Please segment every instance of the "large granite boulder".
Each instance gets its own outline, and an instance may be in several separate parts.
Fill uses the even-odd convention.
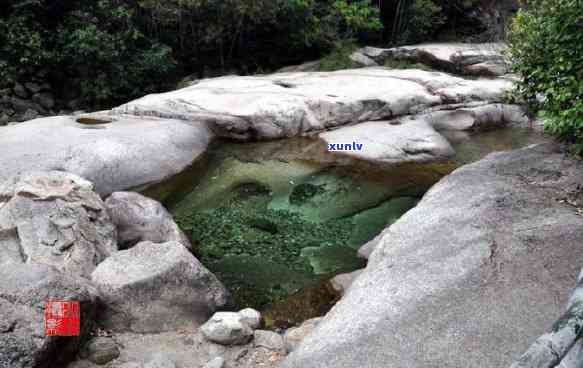
[[[228,297],[228,293],[218,279],[203,266],[180,242],[170,242],[159,244],[148,242],[142,242],[130,249],[117,252],[100,264],[91,275],[92,281],[98,286],[104,307],[99,320],[105,327],[116,331],[155,332],[194,328],[205,322],[215,309],[226,304]]]
[[[175,120],[130,116],[104,116],[99,115],[82,117],[64,116],[37,119],[13,126],[0,127],[0,182],[17,173],[34,170],[50,171],[54,170],[71,172],[93,182],[96,190],[101,195],[106,195],[116,191],[124,190],[159,182],[180,172],[204,152],[211,138],[212,134],[205,125]]]
[[[500,102],[505,92],[512,88],[512,82],[504,79],[467,80],[443,73],[414,70],[388,70],[381,67],[330,72],[303,72],[276,74],[265,76],[231,76],[202,80],[189,87],[166,93],[149,95],[114,109],[114,113],[156,116],[166,118],[205,122],[220,136],[241,140],[282,138],[358,122],[387,119],[420,112],[432,106],[455,103],[466,103],[478,101]]]
[[[94,191],[91,183],[73,174],[52,171],[54,172],[31,172],[15,176],[0,184],[0,263],[40,263],[50,265],[69,273],[89,277],[96,265],[117,250],[116,233],[101,199]]]
[[[163,243],[173,241],[181,243],[186,247],[192,249],[190,242],[186,236],[174,221],[172,217],[161,203],[134,192],[115,192],[106,199],[105,203],[108,212],[113,222],[117,228],[118,236],[118,244],[120,248],[129,248],[138,243],[144,241],[150,241],[156,243]]]
[[[415,45],[398,47],[387,49],[371,47],[365,47],[356,51],[351,55],[351,59],[358,64],[364,66],[372,66],[371,61],[381,66],[388,60],[406,60],[418,63],[422,63],[434,68],[448,72],[466,75],[491,76],[500,76],[508,73],[510,69],[510,64],[503,54],[505,47],[504,43],[427,43]]]
[[[582,163],[567,157],[553,145],[540,145],[505,153],[491,154],[479,162],[462,167],[435,185],[417,206],[392,225],[373,243],[376,247],[365,270],[354,282],[348,292],[284,364],[284,368],[441,367],[508,367],[561,314],[577,278],[583,257],[583,219],[576,208],[582,204],[581,186],[583,170]]]
[[[66,363],[74,358],[77,351],[92,329],[97,305],[96,298],[97,292],[90,282],[84,278],[67,275],[58,271],[53,267],[41,264],[28,264],[4,263],[0,268],[0,368],[58,368],[66,366]],[[74,300],[80,302],[80,335],[71,337],[45,336],[44,322],[44,311],[46,302],[55,300]]]

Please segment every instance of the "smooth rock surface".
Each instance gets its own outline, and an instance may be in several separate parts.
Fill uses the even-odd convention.
[[[241,320],[253,329],[257,329],[261,327],[263,320],[263,319],[260,312],[251,308],[246,308],[238,312],[241,318]]]
[[[205,125],[175,120],[128,116],[116,116],[114,123],[98,125],[85,125],[77,123],[72,115],[32,120],[15,126],[0,127],[0,181],[19,173],[35,170],[49,171],[54,170],[71,172],[93,182],[98,193],[102,195],[159,182],[180,172],[205,151],[212,134]]]
[[[192,249],[190,242],[186,236],[174,221],[172,217],[161,203],[135,192],[115,192],[106,199],[105,205],[110,216],[117,229],[118,237],[118,246],[121,248],[129,248],[142,241],[150,241],[156,243],[163,243],[173,241],[179,242],[189,249]]]
[[[50,265],[68,273],[88,277],[97,265],[107,257],[117,250],[115,229],[100,198],[94,191],[91,183],[75,175],[62,172],[31,172],[15,176],[0,184],[0,264],[8,262],[25,263],[40,263]]]
[[[97,290],[84,278],[67,275],[57,271],[54,267],[42,264],[27,264],[5,263],[0,268],[0,368],[47,368],[50,362],[51,367],[64,367],[68,361],[73,359],[83,340],[86,339],[93,326],[97,304]],[[45,303],[50,300],[75,300],[80,302],[81,324],[80,336],[76,337],[45,336],[44,321],[44,315]]]
[[[176,368],[176,365],[174,361],[170,358],[164,354],[158,353],[153,356],[151,360],[147,362],[144,366],[144,368]]]
[[[323,319],[319,317],[304,321],[300,326],[291,328],[287,330],[284,336],[284,342],[287,353],[294,351],[298,347],[305,337],[314,331],[317,326]]]
[[[462,167],[435,185],[418,204],[384,232],[369,260],[369,264],[344,297],[282,366],[286,368],[441,367],[508,367],[561,313],[579,272],[583,251],[583,219],[575,208],[583,203],[580,185],[583,179],[583,164],[567,157],[554,145],[540,145],[505,153],[491,154],[479,162]]]
[[[255,330],[253,337],[253,343],[256,348],[261,347],[265,348],[272,351],[283,352],[285,351],[285,346],[283,337],[279,334],[275,332],[271,331],[263,330]]]
[[[406,60],[422,63],[434,68],[449,72],[467,75],[492,76],[500,76],[509,72],[509,63],[502,54],[506,46],[502,43],[426,43],[422,44],[385,49],[372,47],[365,47],[353,53],[351,59],[361,65],[370,67],[368,60],[372,60],[379,65],[383,65],[387,59]]]
[[[342,295],[344,295],[357,277],[362,273],[362,270],[357,270],[350,273],[340,274],[331,279],[330,282],[333,288]]]
[[[97,337],[90,340],[84,347],[80,354],[81,357],[85,358],[94,363],[99,365],[103,365],[119,357],[120,353],[118,346],[112,338],[104,337]]]
[[[130,249],[117,252],[100,264],[91,275],[92,280],[98,287],[105,307],[100,316],[100,321],[108,328],[116,331],[157,332],[179,329],[196,328],[210,316],[216,308],[224,305],[227,301],[228,293],[218,279],[203,266],[182,244],[175,242],[157,244],[150,242],[142,242]]]
[[[205,368],[223,368],[225,367],[225,363],[224,359],[220,357],[216,357],[207,363],[204,367]]]
[[[478,101],[499,102],[512,85],[511,81],[503,79],[467,80],[443,73],[414,70],[389,70],[382,68],[367,68],[332,72],[287,73],[264,76],[231,76],[202,80],[192,86],[166,93],[149,95],[114,109],[114,113],[154,116],[207,123],[215,133],[221,136],[239,140],[270,139],[296,136],[303,133],[325,129],[352,123],[393,118],[398,116],[420,112],[432,106],[444,104]]]
[[[379,164],[392,164],[408,162],[426,162],[444,159],[454,156],[455,152],[447,140],[433,129],[425,120],[406,120],[397,122],[381,121],[367,122],[323,133],[318,136],[329,145],[334,144],[351,145],[351,149],[337,152],[342,154]],[[353,150],[353,143],[362,145],[362,150]]]
[[[216,312],[206,323],[201,326],[201,331],[208,340],[221,345],[240,345],[245,344],[250,341],[253,335],[253,329],[248,324],[244,322],[240,314],[233,312]]]

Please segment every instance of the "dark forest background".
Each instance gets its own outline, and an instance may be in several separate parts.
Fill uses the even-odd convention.
[[[208,0],[5,0],[0,3],[0,88],[13,85],[17,80],[26,80],[36,74],[48,79],[59,98],[66,100],[76,99],[91,107],[107,106],[149,93],[172,88],[180,78],[190,74],[197,78],[228,74],[247,74],[269,72],[283,66],[316,59],[339,50],[350,50],[360,44],[390,46],[441,39],[458,40],[482,40],[498,38],[503,26],[497,27],[506,11],[514,12],[516,7],[511,3],[501,10],[488,0]]]

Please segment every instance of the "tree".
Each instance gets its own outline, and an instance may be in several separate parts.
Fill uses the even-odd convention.
[[[579,153],[583,152],[583,70],[583,31],[577,24],[583,20],[583,4],[577,0],[532,0],[527,3],[527,8],[520,11],[515,19],[511,29],[509,54],[513,61],[513,70],[522,77],[516,88],[517,95],[535,111],[541,111],[548,121],[544,128],[564,140],[576,143],[575,147]]]

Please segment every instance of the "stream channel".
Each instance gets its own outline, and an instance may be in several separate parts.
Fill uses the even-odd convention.
[[[179,225],[192,241],[197,258],[223,282],[233,296],[233,310],[251,306],[263,312],[268,328],[285,328],[326,313],[340,297],[328,281],[337,274],[350,272],[365,267],[366,261],[357,256],[357,250],[414,206],[428,189],[441,178],[460,166],[480,159],[490,152],[514,149],[548,140],[540,133],[528,128],[511,127],[472,135],[460,132],[445,134],[456,151],[456,156],[447,161],[424,164],[407,164],[383,167],[351,159],[336,153],[330,153],[321,141],[309,138],[299,138],[257,143],[215,142],[205,156],[176,177],[146,190],[145,194],[161,201],[170,211]]]

